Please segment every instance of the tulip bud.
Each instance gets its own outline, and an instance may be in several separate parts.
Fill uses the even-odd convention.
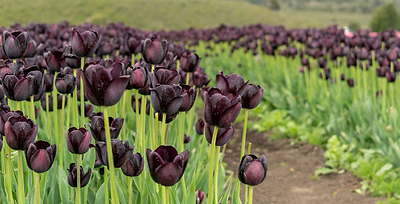
[[[243,77],[237,74],[233,74],[224,76],[222,70],[220,73],[216,75],[216,87],[222,91],[222,93],[229,93],[242,96],[243,95],[245,90],[249,83],[249,81],[248,80],[245,84]]]
[[[196,71],[200,63],[201,59],[197,54],[189,53],[191,52],[186,51],[181,57],[180,59],[181,65],[182,70],[186,72],[191,72],[191,73]]]
[[[72,153],[75,154],[84,154],[88,151],[90,147],[89,146],[91,143],[91,137],[89,132],[85,128],[81,128],[77,129],[76,127],[73,127],[69,128],[66,134],[66,138],[68,150]]]
[[[92,116],[93,111],[93,107],[94,109],[93,105],[88,104],[84,104],[84,117],[90,117],[91,114]],[[78,106],[78,111],[79,109],[78,113],[80,116],[81,112],[80,114],[80,108],[79,110],[80,106],[80,103]]]
[[[202,135],[204,132],[204,128],[205,124],[203,119],[198,119],[198,120],[195,125],[196,132],[198,135]]]
[[[69,171],[68,176],[68,182],[71,187],[77,187],[77,177],[78,179],[77,172],[77,168],[75,164],[76,163],[71,163],[70,166],[71,167],[67,170]],[[91,173],[91,168],[88,168],[88,171],[84,174],[82,166],[80,166],[80,187],[85,187],[88,183],[90,179]]]
[[[129,177],[135,176],[139,176],[143,170],[144,164],[144,160],[140,153],[136,153],[138,154],[131,154],[126,162],[121,167],[122,172],[127,176],[131,176]]]
[[[16,101],[21,101],[31,98],[29,97],[33,95],[34,89],[33,91],[34,85],[34,76],[32,75],[24,76],[22,75],[6,74],[2,79],[4,94],[10,99]]]
[[[186,112],[190,110],[193,106],[196,98],[196,89],[192,88],[191,86],[185,85],[181,85],[182,89],[182,96],[183,98],[182,103],[179,109],[180,112]]]
[[[149,72],[146,68],[142,67],[135,67],[132,72],[132,73],[130,77],[129,84],[132,88],[137,89],[142,88],[146,85],[149,78]]]
[[[83,33],[79,33],[76,28],[72,28],[72,34],[71,32],[72,38],[72,49],[75,55],[79,57],[88,57],[92,56],[99,45],[101,38],[97,32],[93,30],[89,31],[84,31]]]
[[[210,80],[204,70],[204,68],[200,67],[194,72],[193,78],[193,82],[196,87],[201,88],[199,87],[207,86],[211,79]]]
[[[111,142],[114,166],[116,168],[120,168],[128,159],[132,153],[134,147],[131,145],[129,145],[129,140],[125,140],[124,144],[121,140],[114,139],[112,139]],[[97,141],[95,145],[90,145],[91,147],[95,147],[96,151],[96,153],[98,156],[102,164],[108,167],[109,163],[108,161],[107,146],[105,142],[101,142]]]
[[[170,70],[163,68],[158,68],[154,71],[156,72],[152,75],[151,76],[151,84],[153,88],[159,85],[178,85],[180,80],[180,76],[178,71],[176,70]]]
[[[205,193],[200,190],[196,190],[195,193],[196,200],[196,204],[202,204],[202,203],[204,199]]]
[[[173,85],[160,85],[155,88],[151,90],[151,103],[155,111],[156,112],[170,114],[168,115],[178,112],[183,100],[182,94],[182,90],[181,86]]]
[[[75,79],[72,68],[66,67],[64,69],[60,69],[62,70],[57,74],[55,84],[57,91],[62,94],[72,94],[75,88]]]
[[[184,134],[184,141],[182,141],[186,144],[190,142],[191,138],[191,137],[186,134]]]
[[[42,173],[48,171],[51,167],[54,161],[54,159],[56,155],[56,146],[55,144],[50,146],[50,144],[46,141],[37,141],[34,143],[30,143],[28,147],[25,151],[25,155],[28,167],[32,170],[37,173]]]
[[[249,154],[251,155],[247,155],[243,156],[241,161],[239,165],[238,176],[239,179],[242,183],[253,186],[260,184],[265,179],[267,171],[267,160],[265,156],[266,155],[263,155],[257,158],[255,155]]]
[[[150,174],[152,178],[155,182],[160,184],[164,186],[172,186],[180,180],[186,168],[189,158],[189,151],[187,150],[183,151],[179,156],[175,148],[171,146],[159,146],[154,152],[149,149],[146,150],[146,154],[149,167]]]

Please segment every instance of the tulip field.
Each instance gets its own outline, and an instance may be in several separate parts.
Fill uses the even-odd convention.
[[[253,204],[253,187],[268,181],[268,155],[253,155],[250,143],[246,143],[247,129],[263,132],[273,129],[270,139],[289,138],[295,143],[304,141],[325,147],[326,165],[314,171],[314,177],[324,174],[339,174],[348,170],[363,179],[356,193],[387,197],[387,201],[394,203],[400,199],[400,143],[398,127],[400,106],[395,100],[400,91],[397,75],[400,70],[400,36],[396,30],[373,33],[366,29],[349,34],[335,24],[323,29],[286,29],[282,26],[252,25],[237,27],[222,25],[216,28],[150,32],[117,23],[100,26],[87,23],[77,27],[64,21],[58,24],[45,24],[33,23],[23,26],[16,24],[0,30],[2,34],[0,54],[0,133],[5,137],[0,137],[0,203],[175,203],[191,204],[210,203]],[[234,173],[227,172],[223,160],[226,145],[235,131],[234,123],[244,122],[240,140],[240,164]]]

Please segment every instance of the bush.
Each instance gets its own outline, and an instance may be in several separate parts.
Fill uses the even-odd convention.
[[[389,28],[393,28],[397,29],[399,28],[400,22],[399,14],[393,2],[389,3],[387,3],[382,5],[375,10],[372,17],[370,24],[372,31],[378,32],[379,31],[383,31]]]
[[[350,30],[355,32],[356,31],[360,30],[360,28],[361,28],[359,23],[357,22],[353,22],[355,21],[351,22],[350,22],[348,27],[349,27]]]

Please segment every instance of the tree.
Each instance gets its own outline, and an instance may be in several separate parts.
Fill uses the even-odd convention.
[[[370,24],[372,31],[378,32],[379,31],[383,31],[389,28],[393,28],[398,29],[400,24],[400,19],[399,14],[394,3],[390,2],[382,5],[375,10],[371,19]]]

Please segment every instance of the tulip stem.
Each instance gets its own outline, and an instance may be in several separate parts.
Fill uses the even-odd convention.
[[[162,113],[162,122],[161,126],[162,124],[161,131],[162,131],[161,134],[162,145],[165,145],[167,143],[166,132],[166,113]],[[183,140],[182,141],[183,143]]]
[[[84,101],[84,89],[83,82],[83,78],[80,74],[80,107],[81,117],[81,121],[82,127],[84,126],[85,122],[85,118]],[[81,70],[83,71],[85,60],[85,58],[83,57],[81,57]]]
[[[186,77],[186,85],[189,85],[190,81],[190,73],[189,72],[185,73],[187,74]]]
[[[108,184],[108,171],[107,167],[104,167],[104,183],[105,197],[104,201],[105,199],[105,204],[108,204],[109,203],[109,199]]]
[[[245,109],[244,125],[243,130],[242,138],[241,151],[240,159],[244,156],[245,150],[246,138],[247,128],[248,118],[248,114],[249,110],[247,109]]]
[[[140,138],[141,142],[144,142],[143,140],[144,132],[145,134],[146,120],[147,96],[144,95],[142,98],[141,113],[140,111],[141,116],[140,123],[141,126],[140,131]],[[145,144],[143,143],[141,145],[140,153],[145,154]],[[154,146],[150,145],[149,146],[153,149],[154,149]],[[150,144],[152,143],[150,139],[149,142]]]
[[[24,202],[24,186],[23,169],[23,164],[22,162],[23,152],[24,151],[20,150],[18,152],[18,202],[19,204],[23,204]]]
[[[105,127],[107,152],[108,160],[108,164],[110,172],[110,176],[111,192],[112,202],[115,203],[119,204],[119,200],[117,192],[116,185],[114,166],[113,156],[112,151],[110,133],[109,123],[108,112],[108,107],[104,107],[104,121]]]
[[[137,149],[141,150],[141,146],[142,140],[141,135],[143,134],[139,134],[140,130],[140,128],[139,128],[141,124],[140,122],[141,122],[139,118],[139,98],[138,100],[139,94],[138,89],[136,89],[135,92],[135,102],[136,114],[135,112],[136,120],[136,131],[135,140]],[[142,99],[142,104],[143,102],[143,97]],[[140,112],[143,114],[146,114],[142,112]],[[140,105],[143,106],[143,104]]]
[[[167,187],[163,186],[160,187],[162,187],[161,192],[162,190],[161,194],[162,192],[162,202],[163,204],[167,204],[167,199],[166,192],[167,194],[166,190],[167,192]]]
[[[253,186],[249,186],[249,197],[248,204],[252,204],[253,192]]]
[[[52,120],[49,118],[51,118],[49,110],[49,94],[47,93],[45,93],[46,109],[46,118],[47,130],[49,135],[50,141],[50,143],[53,143],[53,135],[51,130],[51,126]]]
[[[132,204],[133,197],[132,188],[133,177],[129,177],[129,185],[128,189],[129,195],[129,204]]]
[[[8,154],[7,157],[7,187],[9,199],[10,202],[8,203],[14,203],[13,199],[12,190],[11,180],[12,180],[11,176],[12,172],[11,167],[12,163],[11,162],[11,155],[12,151],[10,147],[7,145]],[[3,144],[7,144],[6,142]]]
[[[41,203],[40,200],[40,191],[39,180],[40,174],[38,173],[34,173],[35,177],[35,187],[34,202],[35,204],[39,204]]]
[[[59,150],[60,152],[59,157],[60,155],[59,160],[60,158],[59,163],[60,167],[63,168],[63,141],[65,140],[61,139],[60,138],[59,144],[60,150]],[[65,106],[66,96],[64,93],[62,96],[62,107],[61,118],[66,118],[64,117],[65,115]],[[60,134],[58,135],[63,135],[64,133],[64,124],[62,124],[60,128]]]
[[[79,153],[77,156],[77,184],[76,195],[76,199],[75,197],[76,204],[81,204],[81,198],[80,194],[81,196],[80,190],[81,192],[81,184],[80,171],[81,159]]]
[[[126,91],[124,91],[122,99],[122,117],[125,121],[126,117],[125,119],[126,115],[126,95],[127,95]],[[126,138],[126,134],[124,126],[126,127],[127,126],[123,124],[123,126],[121,130],[122,130],[122,139],[124,142]],[[135,139],[138,133],[137,129],[136,132],[136,134]]]
[[[210,157],[209,155],[210,161],[209,171],[208,182],[208,204],[211,204],[213,200],[213,182],[214,164],[214,158],[216,142],[216,138],[218,131],[218,127],[215,127],[214,130],[212,138],[212,141],[210,149]]]
[[[214,193],[215,191],[214,198],[214,203],[218,203],[218,180],[219,168],[220,164],[219,166],[220,154],[220,148],[222,147],[218,146],[217,145],[216,157],[215,155],[216,161],[215,163],[216,167],[215,165],[215,170],[214,187]]]
[[[185,116],[182,112],[180,115],[179,113],[179,124],[178,147],[178,152],[183,152],[184,150],[184,131],[184,124]],[[183,199],[186,203],[187,195],[185,182],[184,175],[182,175],[181,181],[183,192]]]
[[[34,96],[31,96],[30,101],[30,109],[31,113],[29,114],[31,114],[31,118],[33,121],[34,123],[35,121],[35,113],[34,100]]]

